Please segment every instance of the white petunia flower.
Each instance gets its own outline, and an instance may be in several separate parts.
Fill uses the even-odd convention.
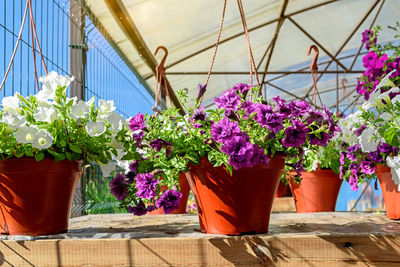
[[[391,81],[389,77],[397,70],[395,69],[394,69],[386,75],[385,76],[378,84],[376,87],[376,90],[379,90],[381,87],[386,86],[395,87],[394,83]]]
[[[394,104],[397,102],[400,102],[400,95],[396,95],[392,100],[391,98],[391,103]]]
[[[386,121],[390,121],[392,119],[392,115],[390,113],[386,112],[385,112],[383,114],[382,112],[381,118]]]
[[[80,100],[77,103],[71,107],[70,112],[70,116],[73,118],[77,119],[82,118],[87,114],[89,113],[89,106],[84,101]]]
[[[42,88],[42,90],[36,95],[38,99],[54,99],[55,97],[55,92],[58,87],[58,86],[63,87],[68,87],[70,83],[74,80],[74,77],[71,77],[59,75],[54,71],[51,71],[46,75],[39,78],[39,81],[43,83]]]
[[[89,135],[89,136],[94,137],[99,136],[105,132],[106,130],[105,123],[103,122],[88,122],[85,128]]]
[[[352,146],[352,145],[359,144],[359,140],[357,136],[356,136],[354,132],[347,130],[346,131],[342,131],[340,139],[346,143]]]
[[[18,128],[24,126],[27,122],[26,117],[14,112],[5,111],[2,116],[2,118],[1,122],[8,124],[12,129]]]
[[[374,137],[378,134],[376,130],[372,128],[366,128],[361,134],[358,138],[363,152],[373,152],[377,150],[377,146],[380,144],[381,140],[382,139],[377,139]]]
[[[50,147],[53,144],[54,138],[48,131],[44,129],[40,129],[34,143],[32,143],[32,146],[36,148],[42,149],[46,149]]]
[[[111,126],[112,131],[117,132],[121,131],[123,126],[123,120],[121,115],[113,111],[113,112],[110,113],[106,119],[110,124]]]
[[[37,128],[33,127],[25,126],[21,126],[23,127],[18,128],[16,132],[14,134],[18,143],[22,143],[24,144],[31,143],[31,144],[35,142],[36,141],[38,137],[39,131]]]
[[[400,192],[400,156],[394,156],[393,158],[389,156],[388,156],[386,160],[386,164],[391,170],[392,178],[395,184],[399,185],[399,189],[398,189]]]
[[[17,112],[19,111],[19,106],[20,102],[18,97],[19,93],[15,93],[15,96],[3,97],[2,101],[2,105],[4,109],[4,110],[8,111]]]
[[[110,161],[106,164],[99,163],[99,166],[102,172],[103,177],[109,177],[114,170],[116,170],[116,166],[114,162],[112,161]]]
[[[36,109],[33,115],[36,121],[47,122],[49,123],[53,121],[57,118],[57,113],[54,107],[47,108],[43,107],[38,107],[38,109]]]
[[[53,107],[52,102],[51,102],[47,99],[43,98],[39,98],[38,100],[37,98],[38,103],[38,107],[48,108],[48,109],[52,107]]]
[[[118,166],[123,169],[125,174],[126,174],[130,171],[129,166],[131,162],[126,160],[118,160],[116,161]]]
[[[107,101],[100,98],[98,107],[100,112],[99,113],[99,118],[104,119],[108,117],[116,108],[114,105],[114,101],[112,100]]]
[[[122,149],[117,149],[117,156],[115,158],[116,160],[121,161],[122,157],[126,155],[128,153]]]

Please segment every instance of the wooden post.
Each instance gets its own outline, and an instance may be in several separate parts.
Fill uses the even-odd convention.
[[[81,6],[74,1],[70,0],[70,9],[69,13],[70,19],[69,23],[70,35],[70,40],[69,44],[70,50],[70,74],[76,78],[70,85],[70,97],[76,97],[81,100],[85,100],[85,84],[86,62],[86,54],[87,46],[85,40],[85,14]],[[83,210],[78,206],[82,206],[85,202],[85,197],[84,192],[85,184],[84,179],[85,175],[84,173],[77,186],[73,201],[71,216],[76,216],[83,215]]]

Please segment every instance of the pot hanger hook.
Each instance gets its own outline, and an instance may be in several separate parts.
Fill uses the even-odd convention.
[[[310,55],[312,49],[313,50],[315,51],[314,56],[312,61],[310,65],[310,70],[315,72],[318,71],[318,67],[317,63],[319,54],[319,50],[317,46],[315,45],[310,45],[308,49],[307,55]]]
[[[344,93],[346,91],[346,87],[345,83],[348,83],[348,80],[345,78],[344,77],[341,81],[342,86],[343,90]]]
[[[164,55],[160,62],[156,67],[156,71],[157,69],[159,73],[166,71],[165,70],[165,66],[164,66],[166,59],[168,55],[168,49],[167,51],[166,47],[162,46],[158,46],[155,51],[154,54],[155,57],[156,55],[160,49],[164,51]]]

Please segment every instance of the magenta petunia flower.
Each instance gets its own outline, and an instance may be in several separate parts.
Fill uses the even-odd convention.
[[[229,118],[225,118],[221,120],[216,124],[212,125],[211,130],[211,135],[213,139],[219,142],[223,142],[224,140],[229,139],[234,135],[238,133],[240,133],[240,128],[239,130],[238,122],[233,122],[228,119]]]
[[[219,108],[224,108],[226,112],[227,111],[232,110],[236,110],[237,108],[241,103],[241,99],[240,96],[233,90],[231,89],[224,92],[221,97],[216,97],[214,100],[215,105]]]
[[[133,213],[134,215],[139,216],[145,215],[148,211],[148,210],[142,200],[140,200],[138,205],[135,207],[128,206],[128,211],[129,213]]]
[[[288,147],[298,147],[305,143],[306,139],[306,135],[308,131],[307,127],[304,124],[297,120],[293,120],[293,126],[291,127],[286,128],[285,132],[285,136],[282,140],[282,142],[283,146]]]
[[[234,136],[229,139],[225,140],[221,148],[221,152],[222,152],[230,156],[229,159],[229,163],[236,168],[239,169],[243,167],[251,167],[252,165],[251,160],[253,156],[254,151],[253,146],[249,141],[249,137],[245,133],[241,133]]]
[[[166,190],[160,198],[155,203],[157,208],[163,208],[165,214],[171,213],[171,212],[179,207],[181,196],[182,198],[182,193],[176,190]]]
[[[283,120],[283,115],[278,114],[274,113],[271,106],[270,105],[258,104],[256,108],[256,113],[257,111],[256,118],[257,121],[261,126],[265,127],[276,134],[278,132],[284,128],[282,124]]]
[[[142,173],[144,174],[139,174],[135,177],[136,183],[136,188],[138,189],[137,193],[136,193],[138,197],[142,198],[146,198],[148,199],[152,198],[156,196],[157,186],[159,182],[159,180],[158,179],[154,179],[153,175],[149,173]]]
[[[156,150],[156,151],[160,151],[163,147],[169,147],[173,145],[171,143],[166,141],[162,139],[155,139],[150,142],[150,146]]]
[[[122,201],[126,197],[128,188],[128,184],[123,174],[117,173],[115,178],[109,182],[111,195],[112,193],[118,200]]]
[[[312,111],[312,107],[308,104],[308,102],[300,100],[301,101],[297,101],[293,100],[289,103],[289,107],[291,111],[291,113],[295,116],[302,116]]]
[[[207,88],[207,84],[201,85],[203,84],[198,84],[198,88],[197,99],[199,100],[205,93]]]
[[[142,131],[138,132],[140,133],[134,133],[132,134],[132,138],[136,143],[135,142],[136,147],[139,147],[141,144],[144,136],[144,132]]]
[[[244,97],[245,98],[247,94],[250,89],[250,85],[242,83],[239,83],[235,85],[232,89],[240,92]]]
[[[146,126],[144,118],[144,115],[139,113],[137,115],[129,120],[129,126],[132,131],[141,130],[145,128]]]

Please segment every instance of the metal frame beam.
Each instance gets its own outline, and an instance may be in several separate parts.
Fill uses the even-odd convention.
[[[151,69],[155,76],[156,71],[157,61],[156,60],[147,46],[129,13],[124,5],[121,0],[105,0],[105,2],[118,25],[125,34],[135,48],[142,57],[147,66]],[[185,113],[184,109],[180,103],[173,90],[168,80],[166,78],[167,89],[171,98],[172,103],[179,109],[181,114]]]
[[[258,72],[258,74],[283,74],[287,75],[294,74],[310,74],[310,71],[306,70],[300,70],[296,71],[268,71]],[[205,71],[185,71],[181,72],[177,71],[177,72],[170,71],[165,73],[167,74],[165,75],[206,75],[209,73]],[[214,75],[245,75],[250,73],[247,71],[212,71],[211,74]],[[364,72],[364,70],[340,71],[329,71],[327,70],[319,73],[334,74],[338,73],[349,74],[360,74]],[[267,82],[269,81],[264,81]]]

